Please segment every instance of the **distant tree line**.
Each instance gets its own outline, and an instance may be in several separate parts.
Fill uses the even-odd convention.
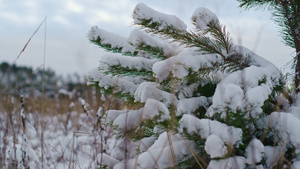
[[[43,70],[41,69],[35,70],[31,67],[23,66],[19,66],[15,64],[10,64],[6,62],[2,62],[0,65],[0,79],[1,77],[0,86],[0,94],[5,95],[9,94],[10,95],[19,95],[24,94],[22,95],[41,96],[42,94]],[[75,89],[82,92],[83,88],[86,84],[78,74],[67,75],[66,77],[61,76],[56,74],[54,70],[49,68],[45,70],[44,75],[45,86],[44,87],[45,95],[48,97],[53,97],[59,90],[63,89],[67,91],[71,91]]]

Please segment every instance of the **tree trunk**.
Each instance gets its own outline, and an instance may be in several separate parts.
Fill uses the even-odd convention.
[[[300,23],[299,17],[298,14],[300,10],[300,8],[299,6],[295,6],[294,2],[291,1],[281,0],[280,3],[282,6],[285,12],[285,17],[287,20],[288,26],[291,32],[292,38],[293,36],[294,45],[296,51],[295,62],[295,78],[294,80],[296,89],[296,93],[299,93],[300,91],[300,49],[300,25],[298,24],[295,28],[295,23],[296,23]],[[291,5],[293,6],[292,11],[288,10]]]
[[[295,65],[296,63],[295,68],[295,79],[296,93],[299,93],[300,91],[300,85],[299,87],[300,83],[300,43],[297,47],[296,45],[296,53],[295,60],[296,58]]]

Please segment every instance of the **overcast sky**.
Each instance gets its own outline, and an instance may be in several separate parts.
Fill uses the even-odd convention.
[[[273,63],[282,70],[287,63],[292,59],[292,54],[293,50],[287,47],[282,43],[278,33],[279,29],[270,18],[271,16],[270,11],[254,11],[256,10],[245,11],[238,7],[236,0],[128,0],[23,0],[0,0],[0,62],[5,61],[12,63],[17,57],[30,37],[42,21],[47,17],[46,60],[46,68],[54,69],[59,74],[68,74],[76,72],[82,75],[86,75],[90,70],[97,67],[99,58],[105,52],[87,41],[87,34],[91,26],[95,25],[108,31],[125,36],[128,36],[130,32],[134,28],[131,17],[133,9],[137,3],[142,2],[159,11],[170,14],[174,14],[188,24],[190,23],[190,18],[194,11],[198,7],[206,7],[217,14],[221,23],[227,26],[235,42],[245,46]],[[31,41],[25,51],[15,64],[31,66],[35,68],[39,67],[43,62],[45,25],[44,24]]]

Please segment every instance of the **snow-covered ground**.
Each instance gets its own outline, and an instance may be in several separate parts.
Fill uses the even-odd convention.
[[[59,169],[70,168],[94,168],[95,163],[94,163],[96,155],[100,153],[101,144],[100,143],[101,132],[97,128],[97,119],[92,116],[82,113],[71,112],[70,114],[44,115],[44,128],[43,132],[44,138],[44,152],[43,154],[44,158],[43,162],[44,168],[55,168]],[[9,165],[15,164],[17,168],[23,168],[22,153],[26,153],[26,161],[28,166],[32,169],[37,168],[41,168],[42,164],[41,137],[42,132],[41,127],[41,115],[33,113],[26,114],[26,128],[24,133],[20,126],[21,122],[19,116],[18,118],[19,113],[11,116],[7,113],[0,113],[0,134],[1,138],[0,143],[0,158],[3,166],[0,168],[8,168]],[[13,125],[10,122],[12,119]]]

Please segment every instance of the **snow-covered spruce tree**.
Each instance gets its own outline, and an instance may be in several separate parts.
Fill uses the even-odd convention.
[[[96,27],[92,27],[88,36],[90,41],[112,53],[103,55],[100,59],[99,70],[90,75],[89,83],[100,87],[102,93],[122,98],[125,102],[136,105],[134,110],[114,110],[100,111],[98,115],[103,126],[102,145],[102,152],[97,159],[98,167],[117,168],[250,168],[258,167],[263,168],[286,165],[298,165],[300,146],[300,134],[293,129],[299,127],[300,120],[294,116],[299,107],[295,106],[288,111],[292,113],[280,113],[272,111],[284,111],[288,108],[288,101],[281,95],[284,85],[280,71],[272,64],[244,47],[234,44],[225,26],[221,25],[216,15],[206,8],[199,8],[192,14],[192,20],[195,27],[194,31],[188,30],[184,22],[175,16],[161,13],[140,2],[134,10],[133,15],[134,22],[139,28],[132,31],[129,38],[119,36]]]

